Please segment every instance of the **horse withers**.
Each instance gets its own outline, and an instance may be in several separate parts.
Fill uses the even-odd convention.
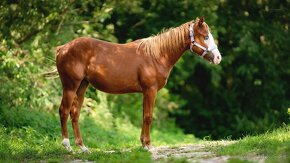
[[[185,23],[178,27],[169,29],[157,35],[124,44],[117,44],[86,37],[77,38],[61,46],[57,47],[56,62],[57,69],[60,77],[63,89],[62,101],[59,110],[63,140],[62,143],[68,151],[72,151],[68,136],[67,122],[70,114],[72,123],[75,142],[84,152],[89,151],[84,144],[80,133],[79,120],[80,113],[86,90],[89,84],[93,85],[97,89],[104,92],[115,94],[138,92],[143,94],[143,122],[140,140],[144,149],[150,149],[150,127],[152,120],[154,105],[157,92],[166,84],[170,72],[174,65],[182,55],[188,49],[212,63],[219,64],[222,58],[207,25],[202,17],[201,19],[197,18],[194,22],[192,21]]]

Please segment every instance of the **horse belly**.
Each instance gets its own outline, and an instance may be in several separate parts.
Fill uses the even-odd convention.
[[[108,68],[105,68],[101,66],[93,66],[95,67],[88,71],[87,79],[95,88],[104,92],[116,94],[128,93],[137,92],[141,92],[142,90],[140,85],[138,81],[137,74],[132,73],[128,73],[128,72],[124,74],[124,71],[115,71],[114,69],[108,70]]]

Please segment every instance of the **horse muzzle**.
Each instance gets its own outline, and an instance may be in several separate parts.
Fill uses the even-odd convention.
[[[222,57],[219,51],[217,49],[215,50],[210,52],[211,60],[209,61],[217,65],[220,64],[220,63],[222,59]]]

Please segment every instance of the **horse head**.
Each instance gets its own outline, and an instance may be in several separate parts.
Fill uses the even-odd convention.
[[[191,43],[190,46],[190,50],[195,53],[207,60],[211,63],[218,64],[220,63],[222,58],[220,53],[215,42],[213,37],[209,30],[209,28],[207,24],[205,22],[203,17],[202,16],[200,20],[197,16],[196,21],[191,23],[189,28],[190,34]]]

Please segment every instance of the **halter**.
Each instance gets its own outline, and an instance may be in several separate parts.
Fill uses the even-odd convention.
[[[205,51],[201,54],[203,55],[200,55],[203,59],[205,55],[206,54],[211,51],[212,51],[218,47],[214,47],[210,49],[206,48],[198,43],[196,41],[195,43],[194,36],[194,32],[192,24],[193,26],[193,22],[191,25],[190,23],[190,29],[189,27],[190,35],[191,42],[190,46],[190,50],[194,53],[192,49],[193,46],[196,46]]]

